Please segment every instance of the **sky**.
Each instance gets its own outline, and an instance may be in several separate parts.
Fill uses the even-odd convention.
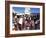
[[[25,8],[23,7],[13,7],[13,10],[17,12],[18,13],[25,13]],[[29,11],[31,13],[40,13],[40,8],[29,8],[28,12]],[[27,9],[28,9],[28,8],[27,7]]]

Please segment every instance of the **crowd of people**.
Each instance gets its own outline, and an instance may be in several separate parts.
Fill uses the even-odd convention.
[[[13,21],[14,25],[12,26],[14,26],[13,30],[31,30],[40,29],[40,19],[39,15],[33,15],[35,16],[27,15],[16,15],[13,17]]]

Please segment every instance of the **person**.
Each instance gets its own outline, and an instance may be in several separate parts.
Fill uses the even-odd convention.
[[[40,29],[40,20],[38,20],[40,19],[36,20],[35,25],[35,29]]]
[[[25,30],[29,30],[34,29],[35,25],[34,22],[35,21],[30,18],[32,17],[27,17],[25,21],[24,22],[24,28]]]
[[[17,22],[17,18],[18,20],[17,16],[14,16],[14,28],[13,29],[15,30],[19,30]]]
[[[22,15],[19,19],[18,23],[20,31],[21,30],[22,30],[23,18],[23,17]]]
[[[35,29],[35,25],[34,18],[32,15],[31,20],[31,25],[32,23],[31,28],[34,29]]]

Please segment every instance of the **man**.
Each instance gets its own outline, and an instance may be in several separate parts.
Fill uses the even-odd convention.
[[[40,20],[38,20],[40,19],[36,20],[35,25],[35,29],[40,29]]]
[[[20,31],[21,29],[22,31],[23,20],[23,16],[20,16],[18,23]]]

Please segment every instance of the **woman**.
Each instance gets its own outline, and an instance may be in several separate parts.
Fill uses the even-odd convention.
[[[33,28],[35,27],[34,20],[31,19],[31,17],[28,17],[24,22],[24,28],[27,30],[35,29]]]

